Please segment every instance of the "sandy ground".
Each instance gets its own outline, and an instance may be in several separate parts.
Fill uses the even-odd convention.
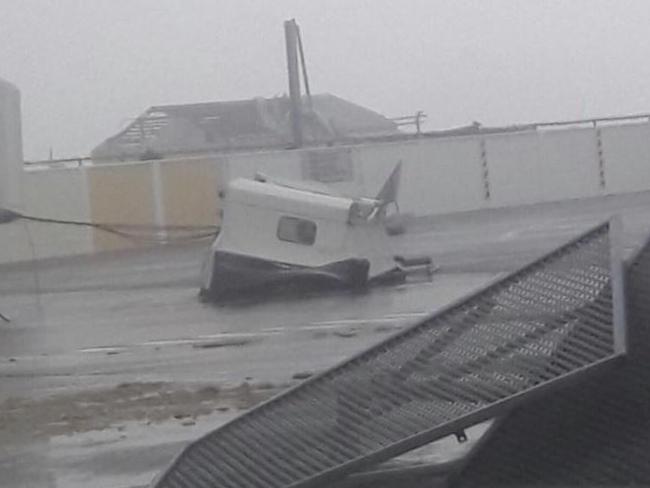
[[[375,343],[503,273],[514,268],[616,212],[624,215],[626,252],[631,252],[643,238],[650,222],[650,194],[644,194],[427,219],[415,223],[406,235],[395,237],[392,253],[423,253],[433,256],[440,269],[431,282],[420,282],[353,295],[337,294],[217,307],[199,303],[196,298],[198,269],[206,244],[169,247],[0,267],[0,311],[11,318],[11,323],[0,323],[0,483],[7,487],[130,487],[146,485],[186,443],[261,401]],[[444,443],[433,451],[433,459],[448,458],[459,446]]]

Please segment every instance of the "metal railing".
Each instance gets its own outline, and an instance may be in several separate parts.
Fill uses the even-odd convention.
[[[414,115],[402,116],[389,119],[394,122],[398,127],[407,126],[414,126],[415,128],[416,134],[421,134],[421,125],[428,116],[422,111],[417,111]]]
[[[63,158],[57,159],[53,159],[30,161],[24,161],[24,165],[28,168],[41,167],[54,167],[59,166],[76,167],[80,167],[85,166],[91,164],[92,160],[88,155],[83,157]]]
[[[625,330],[618,256],[612,252],[610,224],[606,222],[529,265],[451,305],[390,338],[240,416],[188,446],[154,484],[156,488],[275,487],[321,486],[491,418],[505,414],[514,408],[562,386],[578,382],[614,365],[616,359],[625,353]]]
[[[457,488],[483,486],[650,486],[650,364],[650,299],[650,238],[637,253],[627,262],[625,274],[628,345],[625,361],[615,370],[552,396],[545,402],[524,407],[508,416],[479,449],[452,485]]]

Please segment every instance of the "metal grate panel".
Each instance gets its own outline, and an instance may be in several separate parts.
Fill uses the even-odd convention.
[[[160,488],[311,486],[336,479],[368,465],[372,465],[506,411],[513,406],[562,383],[610,364],[624,349],[622,324],[615,328],[616,280],[612,279],[609,222],[594,229],[530,265],[431,316],[370,349],[254,409],[191,444],[154,485]]]
[[[638,253],[626,266],[625,279],[629,344],[627,355],[622,365],[599,378],[587,381],[571,389],[549,397],[545,402],[520,408],[507,417],[481,447],[454,483],[455,487],[532,485],[541,486],[650,486],[650,239]]]

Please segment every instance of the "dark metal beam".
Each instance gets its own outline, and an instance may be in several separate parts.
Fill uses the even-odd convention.
[[[303,45],[301,33],[299,26],[296,25],[296,30],[298,46],[300,58],[300,65],[301,65],[303,81],[309,109],[313,109],[311,93],[305,58]]]
[[[295,147],[301,147],[303,144],[302,119],[300,80],[298,65],[297,25],[294,19],[292,19],[284,22],[285,33],[287,64],[291,113],[291,118],[293,141]]]

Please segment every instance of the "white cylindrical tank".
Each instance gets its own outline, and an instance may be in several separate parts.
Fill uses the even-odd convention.
[[[21,118],[20,93],[16,86],[0,78],[0,208],[20,209],[22,205],[22,184],[23,162]]]

